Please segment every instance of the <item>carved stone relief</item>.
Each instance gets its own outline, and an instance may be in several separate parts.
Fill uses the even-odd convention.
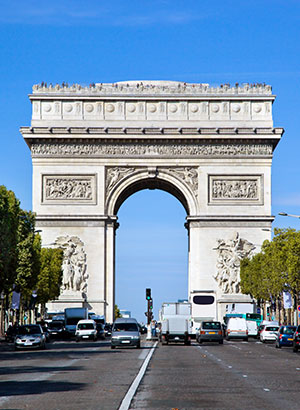
[[[191,189],[194,193],[197,198],[198,194],[198,173],[197,168],[193,167],[178,167],[174,168],[169,168],[168,171],[172,174],[173,174],[178,178],[184,181]]]
[[[262,195],[261,191],[262,187],[262,176],[213,176],[209,175],[209,203],[213,204],[218,202],[218,201],[224,204],[224,202],[240,203],[244,203],[255,202],[261,203],[262,199]]]
[[[217,272],[214,277],[221,291],[226,294],[235,294],[240,292],[240,262],[244,257],[248,257],[255,248],[253,244],[246,240],[241,238],[238,232],[235,232],[232,238],[227,240],[223,239],[218,239],[218,244],[216,248],[213,249],[218,252],[217,263]]]
[[[273,149],[272,144],[189,144],[183,143],[178,144],[132,143],[124,143],[120,144],[114,143],[110,143],[104,144],[100,143],[71,143],[33,143],[31,148],[32,156],[35,157],[48,156],[63,157],[68,156],[72,157],[91,156],[95,157],[100,156],[129,156],[133,157],[138,156],[195,156],[199,157],[214,156],[219,157],[252,156],[267,156],[272,155]]]
[[[59,236],[55,241],[55,245],[63,249],[63,261],[62,268],[63,272],[62,289],[62,294],[72,292],[87,292],[87,282],[88,276],[87,271],[86,254],[84,250],[84,243],[76,236]]]
[[[73,204],[77,202],[91,203],[95,203],[96,195],[95,182],[96,178],[95,175],[43,175],[42,180],[43,190],[43,195],[42,202],[60,202],[67,203],[69,202]]]
[[[126,176],[134,172],[136,168],[119,167],[115,167],[109,168],[110,167],[106,168],[106,193],[108,194],[117,183]]]

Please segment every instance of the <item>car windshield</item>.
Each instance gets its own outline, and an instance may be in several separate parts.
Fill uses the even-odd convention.
[[[278,331],[278,327],[276,326],[269,326],[264,329],[267,331]]]
[[[205,329],[219,329],[217,330],[221,329],[221,325],[220,322],[203,322],[202,324],[202,328]]]
[[[115,323],[113,331],[119,332],[120,331],[131,331],[136,332],[138,331],[138,327],[136,323]]]
[[[83,330],[87,330],[94,329],[94,325],[91,323],[81,323],[83,324],[78,324],[78,329]]]
[[[48,323],[48,328],[51,329],[59,329],[63,328],[63,322],[55,321],[53,322]]]
[[[285,327],[281,328],[281,333],[283,334],[287,334],[289,335],[294,334],[294,333],[296,329],[296,327]]]
[[[28,326],[24,325],[26,326],[20,326],[18,332],[19,335],[26,335],[41,334],[41,330],[39,326]]]

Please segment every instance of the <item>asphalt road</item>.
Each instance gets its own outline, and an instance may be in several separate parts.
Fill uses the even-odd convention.
[[[300,409],[300,352],[296,354],[289,348],[275,349],[274,345],[265,345],[251,340],[247,342],[233,341],[218,345],[213,344],[185,346],[181,345],[157,346],[131,403],[130,409],[176,409],[181,410],[204,409]],[[46,351],[13,351],[11,347],[2,347],[0,351],[0,409],[59,410],[119,410],[122,401],[143,365],[153,343],[144,341],[141,349],[119,349],[111,350],[108,342],[88,342],[76,343],[71,341],[51,343]]]

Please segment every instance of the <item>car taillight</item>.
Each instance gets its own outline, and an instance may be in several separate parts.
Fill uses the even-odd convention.
[[[205,331],[201,331],[200,334],[204,335],[205,333]]]
[[[246,335],[248,335],[248,330],[246,330]]]
[[[218,335],[222,335],[222,331],[218,331]]]
[[[280,339],[282,339],[282,335],[280,333],[279,338]]]

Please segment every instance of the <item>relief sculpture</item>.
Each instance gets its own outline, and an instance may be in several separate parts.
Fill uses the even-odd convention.
[[[217,263],[217,272],[214,277],[223,293],[228,294],[235,294],[240,292],[240,260],[246,257],[248,257],[255,248],[253,244],[246,240],[241,238],[237,231],[232,238],[227,240],[219,239],[217,247],[213,249],[216,250],[218,254]]]
[[[196,197],[198,193],[198,173],[196,168],[190,167],[178,167],[176,168],[172,168],[168,169],[169,172],[174,174],[181,179],[191,188],[195,195]]]
[[[83,242],[76,236],[61,236],[56,239],[55,244],[59,247],[63,249],[63,259],[62,268],[63,272],[62,289],[62,293],[69,291],[82,292],[86,292],[87,288],[87,282],[88,276],[87,272],[86,255]]]
[[[106,192],[110,192],[115,185],[123,178],[129,174],[135,171],[135,169],[133,168],[119,167],[114,167],[110,168],[107,168],[106,177]]]
[[[212,180],[212,198],[215,199],[258,199],[258,184],[257,180],[249,179],[251,180],[232,180],[226,179],[228,180]]]
[[[72,157],[91,156],[140,156],[198,156],[218,156],[222,157],[243,156],[267,156],[272,155],[273,151],[272,144],[181,144],[146,144],[124,143],[120,144],[108,143],[103,144],[99,143],[62,143],[48,143],[33,143],[31,150],[33,157],[47,156],[62,157],[68,156]]]
[[[43,180],[44,190],[44,199],[47,200],[91,200],[93,195],[92,181],[92,177],[70,177],[56,176],[54,177],[44,176],[44,182]]]

